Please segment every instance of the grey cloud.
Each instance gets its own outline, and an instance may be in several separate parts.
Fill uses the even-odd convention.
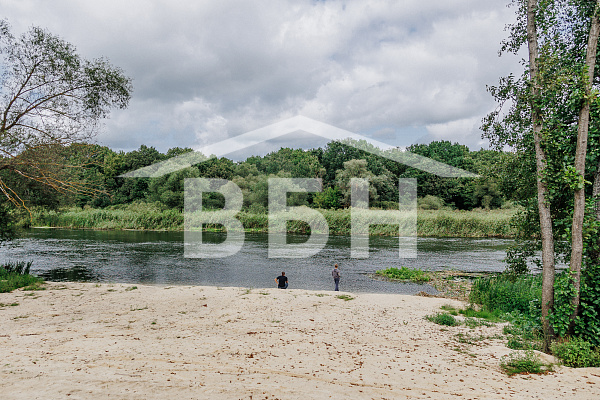
[[[3,12],[15,28],[21,31],[32,25],[44,26],[73,43],[88,57],[106,56],[133,78],[135,90],[129,110],[114,112],[98,141],[115,148],[131,149],[143,144],[155,146],[163,151],[172,146],[193,146],[234,136],[300,113],[358,133],[370,133],[392,139],[393,132],[422,131],[436,125],[435,137],[449,137],[456,141],[479,144],[480,134],[476,128],[462,134],[451,122],[482,118],[494,105],[484,86],[518,67],[516,60],[496,58],[504,26],[512,17],[512,10],[505,9],[506,0],[404,1],[369,0],[352,2],[332,1],[317,2],[288,0],[181,2],[151,1],[117,1],[89,2],[58,0],[52,2],[0,0]]]

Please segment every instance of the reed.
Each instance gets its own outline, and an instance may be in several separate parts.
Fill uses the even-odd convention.
[[[24,288],[30,290],[37,290],[43,282],[43,280],[28,273],[33,262],[7,262],[9,263],[0,264],[0,293],[10,292],[18,288]]]
[[[124,206],[101,209],[90,209],[70,208],[58,211],[46,210],[32,210],[31,225],[41,227],[45,226],[52,227],[104,229],[116,229],[171,230],[183,230],[183,214],[177,210],[169,209],[162,209],[156,205],[144,203],[137,203]]]
[[[58,211],[53,211],[40,209],[32,211],[31,225],[41,227],[45,226],[71,228],[166,230],[180,231],[184,229],[183,212],[172,209],[165,209],[158,205],[150,203],[135,203],[129,205],[110,207],[102,209],[90,209],[70,208]],[[498,237],[507,238],[514,237],[514,230],[509,223],[514,210],[471,211],[419,210],[417,214],[417,235],[421,237]],[[329,228],[329,233],[335,235],[351,235],[351,214],[349,208],[340,210],[317,210],[324,216]],[[236,215],[246,231],[257,232],[267,232],[269,228],[269,218],[267,213],[253,213],[242,211]],[[399,226],[378,224],[369,228],[369,235],[398,236]],[[400,235],[411,234],[411,225],[414,221],[414,214],[395,211],[401,223]],[[297,221],[287,223],[287,233],[309,233],[308,224]],[[325,228],[319,219],[310,214],[304,214],[318,226],[316,233],[324,233]],[[224,230],[220,224],[212,224],[205,227],[211,230]],[[359,212],[358,218],[368,221],[371,214]],[[380,211],[385,214],[390,211]]]

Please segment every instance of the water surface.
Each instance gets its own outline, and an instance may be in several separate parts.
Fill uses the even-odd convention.
[[[183,232],[115,231],[50,229],[28,230],[23,237],[0,246],[0,261],[19,260],[34,262],[32,272],[50,280],[86,281],[122,283],[258,287],[276,287],[274,279],[284,270],[289,278],[290,287],[315,290],[332,290],[331,270],[336,262],[342,271],[341,290],[357,292],[413,294],[421,290],[436,293],[429,285],[405,284],[373,280],[367,276],[379,269],[404,266],[434,271],[449,269],[471,272],[498,272],[504,269],[505,250],[513,241],[506,239],[429,238],[417,238],[417,258],[398,258],[398,239],[390,237],[374,237],[370,239],[369,259],[350,259],[350,238],[346,236],[332,236],[322,251],[309,259],[267,259],[267,234],[246,234],[245,245],[237,255],[221,259],[191,259],[183,257]],[[223,233],[207,233],[204,239],[218,243],[224,239]],[[291,241],[302,242],[303,236],[290,236]]]

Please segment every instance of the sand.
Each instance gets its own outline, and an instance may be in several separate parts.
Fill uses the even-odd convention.
[[[20,399],[417,399],[600,399],[600,368],[575,369],[560,366],[548,375],[523,375],[508,377],[499,367],[500,357],[510,352],[501,337],[502,325],[471,329],[465,326],[445,328],[425,320],[424,316],[438,311],[441,305],[464,306],[460,301],[413,296],[294,290],[106,284],[48,283],[47,290],[30,292],[18,290],[0,296],[0,399]],[[351,296],[351,300],[339,299],[337,294]]]

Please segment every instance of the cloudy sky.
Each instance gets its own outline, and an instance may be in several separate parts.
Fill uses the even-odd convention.
[[[485,86],[495,84],[500,76],[519,71],[519,56],[497,55],[501,40],[507,35],[503,27],[514,20],[514,8],[507,8],[508,0],[324,0],[170,0],[111,0],[95,1],[73,0],[0,0],[0,18],[7,18],[15,33],[21,33],[33,25],[43,27],[75,45],[80,53],[89,58],[106,57],[133,79],[134,91],[129,108],[113,112],[97,141],[116,150],[134,150],[144,143],[163,152],[172,147],[196,147],[239,135],[299,114],[393,145],[401,146],[441,139],[465,144],[475,150],[486,146],[479,129],[481,118],[496,107]]]

